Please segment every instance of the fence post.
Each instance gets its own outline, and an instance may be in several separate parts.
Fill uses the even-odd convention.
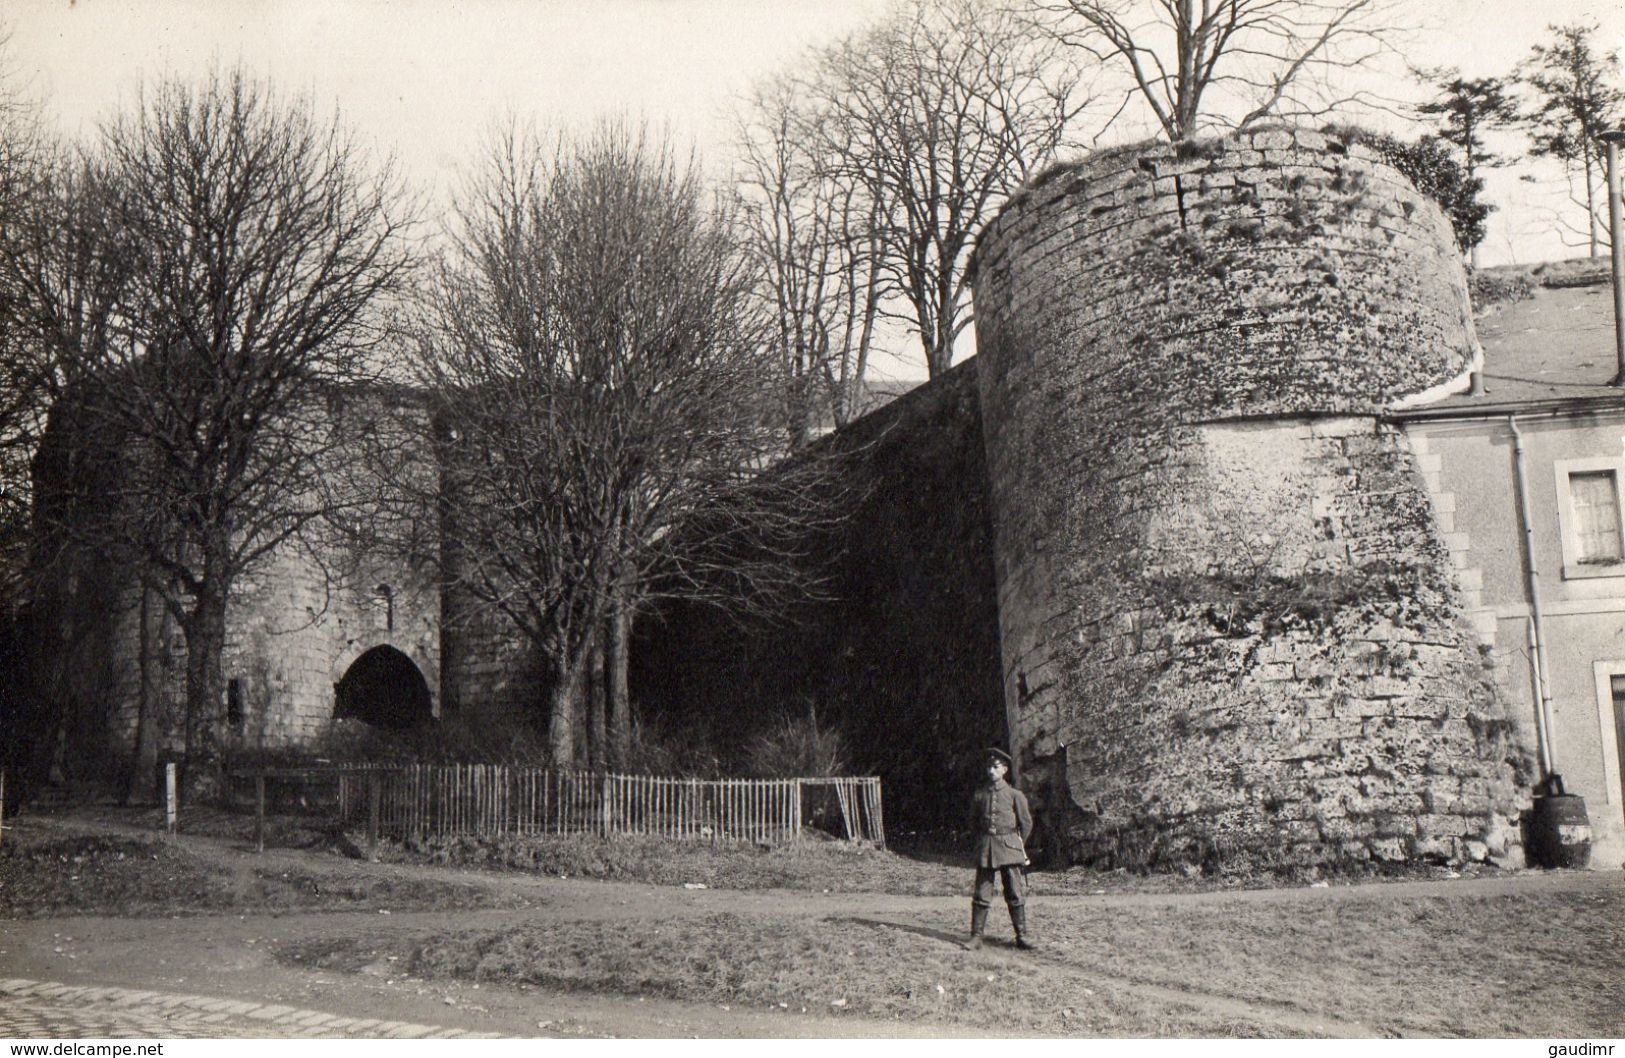
[[[882,848],[886,847],[887,841],[884,817],[883,792],[881,781],[877,776],[875,783],[876,823],[879,844]]]
[[[263,768],[256,773],[255,780],[256,806],[255,835],[257,853],[264,853],[264,835],[266,810],[265,801],[265,774]]]
[[[842,815],[843,832],[847,841],[851,841],[854,837],[853,818],[854,809],[851,802],[851,793],[846,780],[837,778],[835,782],[836,792]]]
[[[165,772],[166,829],[171,836],[175,833],[177,824],[177,802],[178,798],[177,783],[177,764],[172,761],[165,764]]]
[[[376,859],[379,829],[381,782],[375,770],[368,775],[368,820],[367,835],[369,860]]]

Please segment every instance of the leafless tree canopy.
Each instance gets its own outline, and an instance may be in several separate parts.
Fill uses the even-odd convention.
[[[58,407],[66,445],[117,461],[117,474],[70,475],[58,484],[80,490],[57,505],[52,534],[121,555],[172,612],[188,643],[186,747],[208,759],[213,724],[225,707],[221,659],[228,597],[234,580],[249,566],[295,538],[336,505],[326,469],[342,444],[334,401],[345,385],[367,378],[378,334],[372,311],[406,274],[397,184],[368,167],[340,129],[235,72],[192,86],[170,81],[144,93],[131,110],[107,124],[78,174],[60,185],[73,205],[41,251],[33,276],[34,333],[60,373],[78,385]]]
[[[815,82],[800,76],[779,76],[759,85],[745,107],[738,138],[741,160],[737,191],[747,248],[755,260],[772,329],[769,336],[786,375],[785,420],[791,447],[803,447],[823,420],[842,425],[862,410],[863,382],[876,331],[882,292],[880,205],[861,183],[841,178],[841,159],[826,154],[830,115]]]
[[[1136,100],[1147,108],[1169,141],[1185,140],[1207,128],[1244,128],[1267,118],[1300,118],[1322,115],[1359,97],[1342,78],[1349,70],[1370,63],[1389,50],[1396,28],[1390,0],[1033,0],[1041,21],[1058,39],[1119,70],[1129,78],[1122,105]]]
[[[505,136],[462,203],[457,248],[440,270],[417,346],[421,372],[446,440],[447,580],[524,633],[553,680],[548,707],[550,753],[559,762],[572,762],[582,684],[600,649],[614,668],[611,726],[622,741],[627,731],[624,660],[626,622],[636,607],[664,594],[767,601],[794,579],[785,551],[804,530],[808,508],[793,501],[805,483],[794,473],[759,473],[781,447],[780,424],[773,418],[782,381],[754,295],[757,280],[727,218],[710,206],[693,165],[681,163],[668,145],[622,125],[604,125],[583,139],[562,138],[547,150],[532,136]]]
[[[6,43],[0,38],[0,616],[20,598],[27,559],[31,499],[30,466],[45,425],[46,412],[61,383],[34,334],[33,277],[46,253],[73,253],[59,235],[73,195],[63,193],[57,170],[57,150],[40,129],[37,111],[12,89]]]
[[[949,368],[956,339],[970,325],[964,269],[975,234],[1009,194],[1056,152],[1077,110],[1077,75],[1051,41],[1033,34],[1024,19],[983,0],[907,0],[876,26],[815,54],[805,76],[769,84],[759,91],[747,121],[745,194],[753,212],[789,359],[828,364],[824,375],[849,382],[863,367],[877,315],[915,333],[932,377]]]

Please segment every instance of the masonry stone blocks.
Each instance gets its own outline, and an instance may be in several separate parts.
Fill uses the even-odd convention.
[[[1464,276],[1446,218],[1402,176],[1345,139],[1302,130],[1271,129],[1210,142],[1117,149],[1050,173],[1019,195],[983,233],[975,258],[979,377],[993,512],[1007,722],[1027,778],[1067,859],[1126,866],[1304,865],[1375,859],[1482,859],[1503,853],[1514,838],[1523,754],[1491,687],[1414,454],[1379,411],[1457,383],[1478,359]]]
[[[1122,147],[1052,171],[1019,193],[982,234],[973,263],[978,356],[915,394],[840,431],[830,443],[851,450],[860,509],[823,550],[836,554],[823,597],[801,608],[801,626],[739,631],[680,612],[642,624],[632,688],[643,704],[680,721],[707,710],[740,735],[751,711],[810,703],[837,722],[888,785],[887,797],[927,826],[1002,712],[1021,779],[1040,815],[1039,847],[1061,860],[1111,866],[1224,870],[1423,860],[1459,862],[1509,856],[1527,794],[1528,754],[1497,698],[1451,541],[1448,503],[1429,493],[1437,475],[1382,413],[1458,386],[1480,360],[1463,272],[1447,219],[1401,175],[1343,136],[1277,127],[1194,144]],[[541,686],[528,649],[505,625],[413,567],[371,568],[364,553],[315,564],[289,554],[236,589],[228,669],[253,676],[265,706],[258,737],[268,744],[307,743],[332,721],[333,685],[364,651],[385,644],[405,654],[430,682],[435,708],[466,708],[482,719],[534,707]],[[157,626],[125,636],[124,656],[174,657],[174,633]],[[325,570],[354,569],[336,590]]]

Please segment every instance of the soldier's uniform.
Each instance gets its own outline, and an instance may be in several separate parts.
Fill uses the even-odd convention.
[[[1034,947],[1027,927],[1025,911],[1026,883],[1024,869],[1028,861],[1024,845],[1034,826],[1025,794],[1004,782],[1003,776],[993,780],[991,776],[975,793],[971,823],[976,842],[974,857],[976,873],[969,947],[979,948],[994,894],[995,879],[1000,880],[1019,947]],[[996,760],[1008,771],[1011,759],[1000,750],[992,749],[986,754],[989,767]]]

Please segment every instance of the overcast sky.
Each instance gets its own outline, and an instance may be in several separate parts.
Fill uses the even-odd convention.
[[[509,114],[551,125],[581,123],[605,112],[648,118],[698,146],[710,169],[722,172],[728,161],[728,115],[733,102],[752,80],[793,62],[806,48],[852,31],[884,9],[883,0],[232,0],[2,0],[0,21],[11,26],[10,48],[25,90],[42,98],[52,120],[69,135],[83,132],[131,98],[141,79],[238,65],[340,110],[348,124],[398,160],[415,182],[443,190],[489,128]],[[1625,50],[1625,1],[1605,0],[1396,0],[1404,16],[1427,26],[1410,43],[1408,56],[1416,65],[1457,65],[1468,77],[1508,73],[1552,23],[1597,22],[1605,45]],[[1542,207],[1551,187],[1519,181],[1528,166],[1492,175],[1489,198],[1500,205],[1482,252],[1485,264],[1569,257]]]

